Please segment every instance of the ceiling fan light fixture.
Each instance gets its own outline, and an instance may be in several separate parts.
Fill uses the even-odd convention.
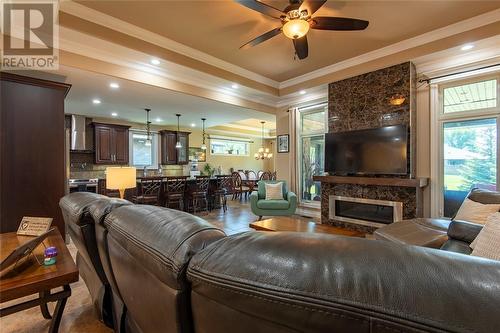
[[[308,22],[302,19],[293,19],[286,22],[283,27],[282,30],[286,37],[290,38],[291,39],[298,39],[304,36],[308,33],[310,27]]]

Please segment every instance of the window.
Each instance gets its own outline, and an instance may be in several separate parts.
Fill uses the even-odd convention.
[[[147,145],[146,141],[147,137],[146,133],[142,131],[130,131],[130,139],[129,144],[130,154],[130,164],[136,167],[144,168],[144,167],[157,169],[158,165],[158,136],[155,132],[151,134],[151,144]]]
[[[499,170],[498,155],[498,129],[500,121],[500,107],[498,101],[498,78],[487,78],[456,82],[439,87],[441,105],[438,118],[439,134],[439,192],[438,196],[439,204],[437,212],[440,216],[451,217],[455,214],[468,193],[473,188],[479,188],[493,190],[498,188],[498,174]]]
[[[299,169],[298,179],[300,194],[300,201],[306,203],[319,202],[321,198],[321,183],[313,181],[313,176],[320,175],[324,172],[324,144],[325,140],[324,135],[327,131],[326,121],[327,109],[327,104],[314,105],[309,107],[299,108],[299,148],[298,171]]]
[[[497,80],[495,79],[464,84],[443,89],[443,100],[444,98],[443,112],[446,113],[461,112],[475,110],[493,108],[497,107]]]
[[[225,139],[210,139],[210,150],[212,155],[249,156],[249,142],[235,140]]]

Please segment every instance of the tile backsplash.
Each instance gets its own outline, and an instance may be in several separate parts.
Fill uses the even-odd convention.
[[[70,170],[70,179],[84,179],[101,178],[105,178],[105,171],[107,167],[111,167],[114,165],[100,165],[92,164],[76,163],[72,163]],[[165,176],[176,176],[189,175],[189,165],[161,165],[161,174]],[[158,169],[147,169],[147,176],[155,176],[160,174]],[[143,177],[143,169],[137,168],[137,177]]]

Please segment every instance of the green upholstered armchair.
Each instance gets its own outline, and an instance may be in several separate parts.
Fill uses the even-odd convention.
[[[296,194],[287,190],[287,185],[286,181],[276,180],[277,181],[265,180],[258,181],[258,190],[251,193],[250,198],[251,210],[255,215],[259,216],[259,221],[264,216],[288,216],[294,214],[297,206],[297,199]],[[266,183],[277,183],[282,181],[283,199],[279,200],[265,200],[266,195],[265,186]]]

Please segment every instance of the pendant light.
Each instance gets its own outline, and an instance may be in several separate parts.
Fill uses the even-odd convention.
[[[202,122],[202,143],[201,148],[202,150],[206,150],[207,148],[205,141],[205,134],[206,136],[205,129],[205,124],[206,118],[201,118]]]
[[[262,132],[261,139],[262,144],[257,153],[254,154],[255,159],[258,160],[271,159],[273,155],[270,151],[269,149],[264,147],[264,126],[265,122],[263,121],[261,121],[262,127]]]
[[[182,145],[180,141],[179,140],[179,135],[177,135],[177,141],[175,147],[175,148],[180,149],[182,148]],[[177,124],[178,122],[177,130],[177,134],[179,133],[180,129],[179,122],[181,114],[176,114],[177,118]]]
[[[149,112],[152,110],[148,108],[145,108],[146,114],[146,127],[147,135],[145,143],[145,146],[151,146],[152,142],[151,138],[150,125],[151,123],[149,119]]]

